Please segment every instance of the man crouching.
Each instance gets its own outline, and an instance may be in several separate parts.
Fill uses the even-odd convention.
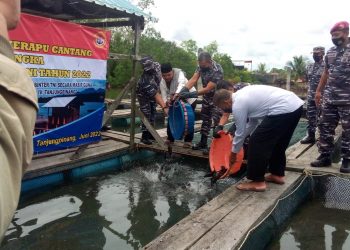
[[[231,167],[236,160],[236,155],[240,150],[246,137],[251,134],[248,147],[248,156],[247,177],[252,182],[243,183],[237,186],[238,190],[259,191],[265,191],[266,187],[265,181],[272,182],[279,184],[284,184],[284,175],[286,164],[286,157],[285,152],[301,116],[303,101],[293,93],[279,88],[262,85],[250,85],[234,93],[227,90],[220,90],[215,93],[213,101],[215,105],[224,110],[232,109],[232,113],[236,124],[236,129],[233,144],[231,158]],[[264,178],[267,168],[271,174]]]

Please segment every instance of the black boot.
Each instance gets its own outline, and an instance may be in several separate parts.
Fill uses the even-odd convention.
[[[321,154],[315,161],[311,162],[310,166],[311,165],[313,167],[330,167],[332,163],[331,160],[330,155],[328,154]]]
[[[350,173],[350,159],[343,159],[342,162],[340,169],[340,172],[343,173]]]
[[[201,137],[201,141],[199,143],[192,146],[192,149],[197,150],[203,150],[201,149],[207,150],[207,141],[208,137],[206,135],[202,135]]]
[[[303,138],[300,142],[302,144],[311,144],[315,143],[316,139],[315,141],[315,133],[309,132],[308,135]]]
[[[147,145],[151,145],[152,144],[152,140],[151,142],[150,137],[149,135],[151,134],[147,131],[143,131],[142,133],[141,142]]]

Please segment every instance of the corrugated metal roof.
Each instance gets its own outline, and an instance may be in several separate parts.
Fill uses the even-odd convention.
[[[55,97],[53,98],[48,102],[41,107],[43,107],[47,108],[60,107],[66,107],[72,100],[76,98],[76,96],[71,96],[73,97]]]
[[[120,11],[124,11],[130,14],[134,14],[138,16],[150,17],[150,15],[144,12],[136,6],[132,4],[127,0],[85,0],[85,1],[97,4],[98,5],[105,6],[109,8],[116,9]]]

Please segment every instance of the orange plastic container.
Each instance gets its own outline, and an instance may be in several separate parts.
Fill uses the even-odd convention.
[[[243,160],[244,154],[243,146],[237,154],[236,162],[233,165],[231,169],[230,169],[230,161],[232,146],[233,137],[229,134],[226,134],[225,131],[219,131],[221,138],[213,138],[210,148],[209,156],[210,168],[213,173],[215,172],[218,173],[222,171],[222,167],[226,169],[226,174],[229,169],[230,170],[229,175],[237,173],[241,168]]]

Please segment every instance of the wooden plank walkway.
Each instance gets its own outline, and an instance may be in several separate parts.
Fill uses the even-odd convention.
[[[321,168],[317,168],[311,167],[310,162],[316,159],[319,155],[318,148],[316,144],[310,145],[312,144],[301,144],[299,142],[289,148],[286,153],[287,155],[287,165],[286,169],[290,171],[302,172],[307,171],[312,174],[335,174],[339,176],[349,176],[349,174],[344,174],[339,172],[340,167],[340,163],[332,163],[332,167]],[[340,140],[342,128],[339,126],[336,128],[334,141],[336,143]]]
[[[255,222],[260,218],[264,217],[274,205],[277,200],[287,191],[291,188],[293,183],[301,176],[299,173],[288,172],[286,176],[286,184],[282,185],[270,184],[267,191],[262,193],[246,192],[239,191],[233,186],[227,189],[221,194],[176,224],[160,236],[145,246],[144,249],[150,250],[157,249],[225,249],[236,249],[243,238]]]
[[[66,150],[57,151],[53,153],[41,154],[34,157],[30,165],[27,169],[25,173],[23,178],[24,180],[29,179],[36,177],[50,174],[60,172],[77,167],[100,161],[110,158],[114,155],[123,151],[128,150],[129,146],[128,144],[108,139],[110,140],[103,140],[98,143],[89,145],[86,150],[83,151],[79,159],[71,159],[71,156],[73,156],[77,148],[73,148]]]
[[[111,117],[114,118],[130,118],[131,114],[131,109],[116,109],[113,113]],[[159,107],[156,108],[157,113],[163,114],[163,112],[161,108]],[[199,114],[200,112],[200,107],[197,107],[195,111],[196,114]]]
[[[287,194],[299,181],[302,177],[302,172],[307,171],[312,174],[334,174],[338,176],[345,176],[350,177],[350,174],[340,174],[338,164],[328,168],[315,169],[310,166],[310,162],[318,157],[317,144],[311,145],[300,144],[299,142],[287,150],[287,169],[285,178],[286,182],[283,186],[269,183],[266,192],[261,193],[251,192],[242,192],[237,190],[234,185],[212,200],[176,224],[157,238],[145,246],[144,249],[238,249],[249,231],[263,218],[269,213],[279,199]],[[335,140],[339,140],[341,132],[341,127],[336,128],[336,135]]]
[[[171,149],[172,153],[177,154],[179,154],[192,157],[203,158],[208,158],[208,155],[204,155],[202,151],[198,150],[193,150],[190,148],[184,148],[182,142],[176,142],[172,145]],[[125,133],[116,131],[108,130],[110,131],[102,132],[102,135],[107,138],[108,138],[127,143],[129,143],[130,138],[128,133]],[[151,145],[147,145],[140,142],[141,137],[141,133],[139,133],[135,135],[135,141],[137,144],[137,148],[141,149],[145,149],[157,152],[165,152],[163,148],[155,142]],[[157,131],[160,136],[164,139],[167,137],[166,128],[162,128],[164,129],[158,129]],[[201,125],[201,121],[196,121],[195,126],[195,132],[199,132]]]
[[[84,165],[104,160],[110,158],[119,153],[129,150],[130,134],[110,130],[106,132],[102,132],[102,139],[100,142],[88,145],[87,149],[83,151],[78,159],[71,159],[77,149],[78,148],[71,148],[42,154],[34,155],[31,163],[25,173],[23,178],[24,180],[64,171]],[[166,137],[166,128],[156,130],[160,136],[164,138]],[[141,132],[135,135],[135,142],[140,145]],[[195,129],[196,130],[200,129],[200,123],[196,122]],[[158,147],[155,142],[153,145],[155,152]],[[174,153],[178,152],[175,148]]]

